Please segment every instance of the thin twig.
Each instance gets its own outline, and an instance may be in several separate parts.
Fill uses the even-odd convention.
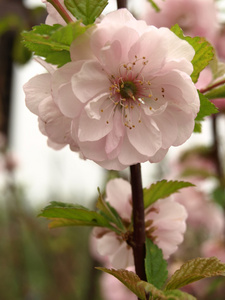
[[[200,89],[199,91],[203,94],[221,85],[225,84],[225,80],[221,80],[223,81],[220,81],[204,89]]]

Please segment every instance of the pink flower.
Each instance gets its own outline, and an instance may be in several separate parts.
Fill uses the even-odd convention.
[[[68,143],[73,151],[77,151],[77,146],[74,141],[71,137],[71,119],[62,114],[59,108],[53,99],[52,94],[50,82],[55,69],[56,68],[41,60],[37,60],[47,69],[48,73],[38,75],[32,78],[24,85],[24,89],[26,96],[26,104],[30,111],[38,116],[39,128],[42,133],[48,137],[48,145],[56,150],[63,148]]]
[[[195,188],[191,187],[182,190],[178,193],[174,195],[175,200],[177,201],[185,207],[188,213],[187,224],[198,230],[204,230],[208,235],[215,236],[220,236],[224,229],[224,220],[223,213],[221,209],[217,204],[213,202],[208,199],[207,195]]]
[[[65,21],[57,11],[50,3],[45,0],[42,0],[42,2],[46,4],[46,8],[48,13],[45,23],[48,25],[50,25],[57,24],[66,25],[66,23]],[[76,21],[75,17],[67,10],[64,4],[64,0],[59,0],[60,3],[67,12],[71,18],[72,20]]]
[[[136,300],[137,298],[135,294],[133,293],[116,278],[109,274],[105,273],[101,275],[100,282],[100,287],[104,300]],[[133,268],[129,268],[129,271],[133,271],[134,272]]]
[[[176,251],[178,246],[183,240],[183,235],[186,229],[186,225],[185,221],[187,217],[187,213],[183,206],[175,202],[170,198],[159,200],[145,210],[146,235],[154,241],[163,252],[164,258],[168,259],[170,255]],[[132,248],[129,245],[129,237],[131,233],[129,230],[121,236],[104,228],[95,228],[93,232],[97,242],[97,250],[101,255],[108,256],[109,260],[113,267],[118,268],[125,268],[134,264]],[[130,183],[122,179],[114,179],[109,181],[106,188],[106,199],[117,211],[122,218],[128,229],[130,227],[132,214],[131,189]]]
[[[183,29],[185,34],[191,36],[202,36],[207,38],[210,42],[215,43],[219,30],[218,18],[217,17],[217,12],[214,0],[168,0],[164,1],[160,0],[155,0],[161,10],[160,12],[156,12],[149,3],[146,6],[142,16],[141,17],[150,25],[154,25],[158,27],[164,26],[170,28],[174,25],[177,24]]]
[[[47,79],[52,91],[52,100],[63,115],[71,121],[71,137],[78,146],[83,157],[94,161],[105,168],[110,169],[121,170],[135,163],[148,161],[155,162],[162,160],[169,148],[183,144],[190,136],[194,127],[194,120],[199,109],[199,98],[195,87],[190,78],[193,68],[191,63],[194,53],[193,48],[185,41],[180,39],[167,28],[158,29],[148,25],[143,21],[137,21],[125,8],[108,14],[102,21],[75,40],[71,46],[71,62],[58,69]],[[46,133],[53,135],[60,134],[61,129],[59,126],[58,132]],[[28,94],[27,103],[31,102]],[[50,113],[46,109],[46,114]],[[25,93],[29,85],[25,89]]]
[[[218,82],[225,79],[225,77],[223,76],[213,81],[213,76],[211,71],[208,67],[201,72],[197,82],[196,85],[196,86],[199,90],[204,89],[209,86]],[[211,102],[218,108],[220,112],[224,112],[225,110],[225,98],[215,98],[217,99],[212,99]]]

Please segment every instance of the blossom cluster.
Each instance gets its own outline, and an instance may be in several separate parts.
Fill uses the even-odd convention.
[[[120,235],[106,228],[95,228],[93,232],[98,253],[108,258],[113,267],[118,268],[126,268],[134,265],[133,254],[129,239],[132,233],[130,231],[132,220],[132,202],[131,187],[130,183],[122,179],[117,178],[109,181],[106,187],[106,200],[112,207],[116,209],[121,218],[128,229],[126,233]],[[186,224],[187,212],[183,205],[179,204],[170,197],[168,198],[159,200],[145,209],[145,226],[146,236],[151,239],[158,247],[162,249],[164,258],[168,259],[170,255],[176,251],[178,246],[183,240],[183,235],[186,229]]]
[[[78,151],[83,159],[90,159],[107,169],[121,170],[133,164],[147,161],[156,162],[162,160],[170,147],[180,145],[188,139],[193,131],[195,118],[199,109],[199,98],[195,87],[190,77],[193,70],[191,62],[195,52],[193,48],[185,41],[180,39],[168,29],[149,26],[143,21],[137,21],[125,8],[108,14],[83,34],[74,40],[70,48],[71,61],[58,69],[51,65],[43,62],[48,72],[34,77],[24,86],[27,107],[39,117],[39,127],[42,133],[48,137],[49,145],[56,149],[69,145],[72,151]],[[55,16],[51,13],[52,20],[46,19],[51,23]]]

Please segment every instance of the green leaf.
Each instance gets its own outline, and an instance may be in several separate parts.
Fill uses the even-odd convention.
[[[206,93],[205,94],[205,95],[208,99],[212,99],[225,98],[225,84],[217,88],[215,88]],[[225,102],[225,99],[224,100]]]
[[[158,289],[153,285],[149,283],[142,281],[138,283],[139,288],[140,287],[142,287],[144,288],[146,293],[148,296],[147,300],[197,300],[196,298],[191,295],[186,293],[179,290],[162,291]]]
[[[160,9],[158,5],[152,0],[148,0],[148,1],[152,6],[155,10],[156,12],[160,12]]]
[[[70,58],[70,46],[74,39],[75,39],[86,31],[90,27],[81,26],[79,21],[75,23],[71,23],[66,26],[62,26],[58,24],[54,24],[53,26],[42,24],[39,26],[34,26],[32,30],[28,32],[23,32],[22,35],[24,42],[25,46],[31,51],[33,51],[35,55],[44,57],[48,63],[56,64],[59,67],[72,60]]]
[[[120,281],[130,290],[140,299],[142,300],[146,300],[144,288],[143,287],[138,285],[141,281],[139,277],[133,272],[123,269],[114,270],[116,269],[110,269],[99,267],[95,268],[99,270],[100,270],[112,275],[118,279]]]
[[[218,56],[217,56],[215,52],[214,58],[210,61],[210,62],[209,66],[212,72],[213,77],[213,81],[218,78],[223,76],[225,73],[225,63],[219,60]]]
[[[219,186],[215,188],[212,193],[212,197],[214,201],[215,202],[219,204],[224,210],[225,208],[225,188],[221,186]]]
[[[169,281],[166,286],[165,290],[168,290],[180,288],[191,283],[207,277],[220,276],[218,275],[225,276],[225,264],[220,261],[215,257],[210,257],[212,258],[197,258],[189,261],[182,265],[181,268],[174,273]]]
[[[163,259],[163,255],[162,250],[149,239],[147,237],[146,242],[146,249],[145,268],[147,279],[147,281],[152,284],[157,288],[161,289],[164,285],[168,277],[167,264],[166,260]]]
[[[51,222],[48,227],[52,228],[66,226],[96,226],[112,228],[107,219],[99,213],[88,209],[82,206],[78,205],[74,205],[56,202],[51,202],[51,205],[47,206],[38,216],[44,217],[52,221]]]
[[[104,200],[99,189],[99,195],[98,200],[96,206],[100,211],[106,218],[109,222],[115,224],[117,228],[121,231],[125,232],[126,230],[124,226],[121,218],[117,212],[109,203]]]
[[[155,202],[159,199],[162,199],[167,197],[174,193],[178,192],[181,189],[187,187],[193,186],[195,185],[189,182],[179,181],[173,181],[161,180],[163,181],[159,181],[154,184],[153,184],[148,188],[144,188],[143,193],[144,191],[144,204],[145,208],[146,208]]]
[[[108,1],[106,0],[64,0],[65,5],[68,10],[79,20],[82,20],[82,23],[86,25],[94,23],[96,18],[99,17],[102,12],[108,3]]]
[[[198,91],[199,96],[200,100],[200,109],[195,119],[195,123],[198,127],[194,129],[194,132],[200,132],[202,131],[197,131],[199,128],[199,123],[204,120],[205,117],[218,112],[218,110],[215,106],[206,96],[202,94]]]
[[[205,38],[201,37],[196,37],[192,38],[188,36],[184,36],[182,29],[176,24],[171,29],[178,37],[182,39],[187,41],[194,49],[195,51],[195,55],[192,61],[192,62],[194,69],[192,75],[191,73],[191,77],[194,83],[196,83],[198,79],[199,75],[199,74],[209,63],[213,58],[214,56],[214,49],[212,46]]]

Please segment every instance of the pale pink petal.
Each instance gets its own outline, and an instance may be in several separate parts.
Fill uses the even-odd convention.
[[[128,267],[128,266],[132,266],[134,263],[132,247],[128,246],[124,241],[110,259],[112,266],[117,269],[124,269]]]
[[[131,219],[131,202],[130,204],[131,198],[131,187],[130,183],[120,178],[116,179],[114,179],[109,181],[106,188],[106,192],[107,196],[106,201],[110,202],[110,203],[117,211],[122,218],[127,218],[128,220]]]
[[[24,86],[24,90],[26,97],[25,102],[26,100],[26,105],[29,109],[32,112],[37,115],[38,115],[38,107],[41,101],[51,95],[51,89],[50,85],[51,75],[47,73],[45,74],[38,75],[30,79]]]
[[[72,88],[74,92],[74,93],[80,101],[84,103],[89,101],[91,100],[98,95],[109,91],[110,83],[101,66],[97,61],[88,61],[83,64],[83,65],[80,71],[80,72],[75,73],[72,78]]]
[[[38,108],[39,108],[40,117],[45,123],[45,129],[46,133],[51,140],[57,143],[62,144],[66,143],[69,138],[70,138],[70,134],[71,120],[62,115],[55,104],[54,103],[51,98],[47,98],[41,102]]]

